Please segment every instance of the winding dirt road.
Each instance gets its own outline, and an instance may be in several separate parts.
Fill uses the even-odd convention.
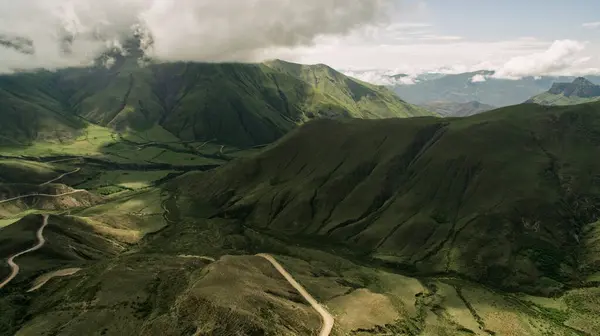
[[[285,270],[281,264],[274,259],[271,255],[265,254],[258,254],[256,255],[265,259],[271,263],[275,268],[304,298],[320,315],[322,320],[322,327],[319,336],[329,336],[333,327],[334,323],[334,319],[331,314],[308,293],[305,288],[301,285]]]
[[[41,248],[45,243],[45,239],[43,236],[43,232],[44,228],[48,225],[48,221],[49,215],[43,215],[43,220],[42,224],[38,230],[36,234],[38,241],[38,243],[33,247],[18,253],[8,258],[7,263],[12,269],[11,273],[4,281],[0,283],[0,289],[7,285],[11,281],[16,277],[20,269],[18,265],[14,261],[14,259],[25,254],[35,251]]]
[[[69,195],[81,192],[85,192],[88,190],[79,189],[77,189],[72,191],[61,194],[41,194],[39,193],[24,195],[19,196],[3,200],[0,201],[0,204],[8,202],[15,200],[24,198],[37,196],[48,197],[60,197]]]
[[[42,186],[43,186],[54,182],[59,180],[68,175],[79,172],[80,170],[80,168],[76,168],[76,169],[70,172],[65,173],[49,181],[45,182],[39,185]]]

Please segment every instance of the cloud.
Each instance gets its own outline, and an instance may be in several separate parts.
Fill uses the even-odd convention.
[[[497,69],[493,77],[502,78],[521,78],[526,76],[547,75],[561,72],[577,64],[585,63],[590,58],[581,56],[581,52],[585,49],[585,43],[571,40],[557,40],[545,51],[523,56],[514,57]]]
[[[471,78],[471,82],[473,83],[484,82],[487,80],[486,76],[485,76],[481,74],[477,74]]]
[[[491,70],[500,71],[499,75],[504,77],[537,76],[549,74],[564,75],[578,75],[597,74],[600,67],[600,45],[590,42],[570,40],[562,41],[550,41],[528,36],[507,40],[473,40],[466,38],[458,40],[434,40],[418,39],[424,35],[437,35],[435,27],[422,22],[419,27],[403,26],[385,29],[384,25],[377,27],[369,26],[371,38],[361,38],[364,28],[344,37],[330,37],[326,39],[317,39],[314,46],[303,47],[281,50],[277,53],[278,57],[301,63],[325,63],[335,68],[355,71],[373,69],[375,65],[381,74],[391,68],[394,72],[412,75],[430,72],[447,74]],[[374,83],[382,83],[388,79],[378,79],[378,75],[371,75]],[[362,74],[360,78],[366,79],[368,75]]]
[[[582,27],[590,29],[593,29],[600,28],[600,22],[587,22],[589,23],[584,23],[583,22]]]
[[[265,56],[272,48],[290,48],[309,45],[322,36],[347,34],[361,26],[385,21],[392,7],[397,4],[392,0],[354,0],[350,1],[330,0],[164,0],[21,0],[0,2],[0,63],[0,72],[16,68],[57,67],[89,64],[93,59],[108,48],[116,47],[135,31],[146,37],[146,52],[151,56],[162,60],[231,61],[253,61]],[[30,54],[25,54],[15,46],[14,41],[31,41]]]
[[[279,57],[302,63],[325,63],[339,69],[350,69],[355,70],[372,69],[374,65],[381,69],[395,69],[398,73],[417,74],[429,71],[442,71],[450,73],[473,71],[495,67],[504,63],[509,59],[516,56],[538,52],[547,48],[548,43],[544,41],[525,39],[490,41],[471,41],[466,39],[450,41],[421,40],[414,38],[410,41],[394,41],[381,37],[378,41],[368,40],[360,41],[354,38],[355,34],[348,37],[324,40],[318,40],[316,46],[294,48],[293,50],[283,50],[279,52]]]
[[[140,16],[151,32],[155,42],[153,53],[158,58],[170,60],[205,60],[212,61],[235,60],[253,60],[266,49],[274,47],[293,47],[301,45],[310,45],[318,36],[346,34],[362,25],[382,20],[385,9],[390,2],[386,0],[358,0],[350,1],[328,0],[257,0],[249,1],[223,0],[219,1],[173,0],[171,1],[154,1],[153,5],[143,11]]]
[[[427,41],[456,41],[461,40],[464,38],[460,36],[446,35],[425,34],[417,38],[418,40]]]
[[[416,76],[414,75],[399,74],[396,70],[361,70],[357,71],[353,70],[339,70],[348,76],[353,77],[366,82],[378,85],[394,86],[395,85],[411,85],[416,83]]]

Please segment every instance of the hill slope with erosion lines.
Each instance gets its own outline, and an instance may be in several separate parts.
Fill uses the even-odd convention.
[[[194,209],[204,209],[204,215],[239,220],[246,226],[274,235],[317,241],[324,246],[348,246],[360,257],[396,268],[421,274],[455,274],[503,287],[548,293],[570,285],[580,285],[600,266],[583,257],[596,243],[585,234],[600,216],[600,164],[596,158],[600,155],[600,104],[593,104],[554,108],[525,104],[462,119],[415,118],[411,119],[334,121],[322,120],[307,124],[287,136],[256,157],[235,162],[211,172],[187,174],[175,181]]]

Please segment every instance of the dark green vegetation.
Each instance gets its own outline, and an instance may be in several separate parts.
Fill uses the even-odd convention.
[[[391,88],[403,99],[410,103],[421,105],[437,101],[447,101],[461,103],[476,101],[489,105],[500,107],[522,103],[532,97],[548,90],[556,82],[572,82],[576,77],[527,77],[517,80],[494,78],[489,76],[493,75],[494,71],[479,71],[466,73],[434,76],[430,79],[424,78],[413,85],[397,85]],[[486,76],[486,80],[481,82],[473,82],[472,78],[477,75]],[[590,75],[589,79],[593,82],[600,84],[600,77]]]
[[[0,107],[0,146],[23,146],[42,141],[50,141],[63,144],[71,143],[87,133],[89,123],[114,129],[122,133],[131,130],[141,132],[158,128],[179,142],[198,143],[209,141],[240,148],[247,148],[272,142],[301,123],[314,118],[378,118],[429,115],[427,111],[403,102],[389,90],[352,79],[324,65],[306,66],[278,61],[261,64],[210,64],[188,63],[152,64],[141,66],[135,57],[114,56],[114,65],[108,68],[100,64],[94,67],[47,72],[43,71],[0,76],[0,100],[4,103]],[[162,140],[149,137],[148,142]]]
[[[415,274],[453,274],[503,288],[546,294],[556,293],[565,288],[583,285],[598,271],[598,264],[590,265],[583,256],[590,249],[597,249],[595,240],[584,239],[584,232],[600,218],[600,161],[600,104],[553,108],[525,104],[463,119],[416,118],[404,120],[368,121],[340,121],[324,120],[308,124],[289,135],[257,157],[240,161],[211,172],[187,175],[177,180],[183,194],[193,195],[194,209],[205,209],[205,215],[215,218],[235,218],[245,225],[269,234],[331,247],[347,246],[356,258]]]
[[[425,104],[422,106],[426,109],[436,113],[443,117],[465,117],[477,114],[491,110],[495,109],[495,107],[490,105],[480,103],[475,101],[464,103],[460,103],[445,101],[438,101]]]
[[[546,92],[536,96],[526,102],[536,103],[542,105],[572,105],[592,102],[600,100],[600,85],[596,85],[585,78],[580,77],[569,83],[556,83]]]

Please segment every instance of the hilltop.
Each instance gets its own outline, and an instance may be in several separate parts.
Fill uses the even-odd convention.
[[[535,103],[542,105],[571,105],[592,102],[600,100],[600,85],[596,85],[587,79],[582,77],[578,77],[572,83],[554,83],[550,89],[546,92],[531,98],[526,102]]]

